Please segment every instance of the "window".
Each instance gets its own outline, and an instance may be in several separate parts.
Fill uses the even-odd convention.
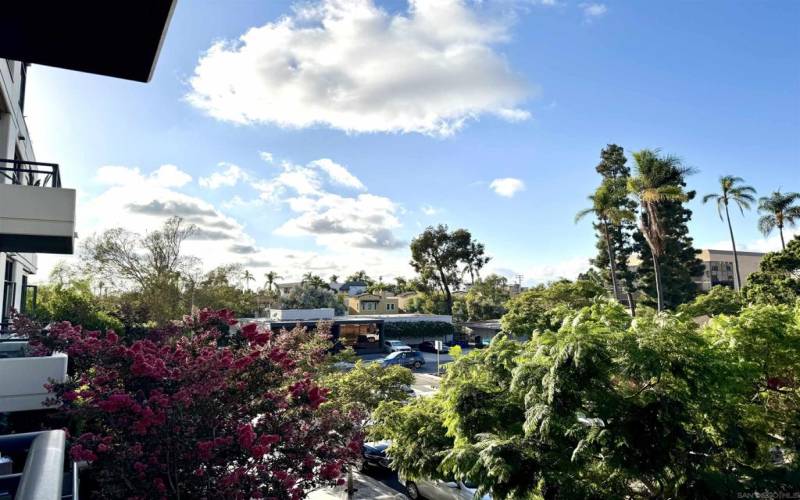
[[[363,301],[361,302],[360,303],[360,310],[363,311],[376,311],[378,303],[374,301]]]
[[[386,306],[386,310],[389,311],[394,311],[396,308],[396,304],[392,303],[387,303]]]
[[[14,261],[10,259],[7,259],[5,264],[3,294],[2,315],[2,325],[0,325],[0,330],[7,327],[6,323],[9,323],[12,309],[13,309],[16,289],[16,284],[14,281]]]

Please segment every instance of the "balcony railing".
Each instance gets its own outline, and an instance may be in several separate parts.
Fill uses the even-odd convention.
[[[0,179],[6,179],[2,182],[18,185],[22,185],[61,188],[60,168],[58,164],[18,160],[4,159],[0,159]]]

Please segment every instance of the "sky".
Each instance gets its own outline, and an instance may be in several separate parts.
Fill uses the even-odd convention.
[[[686,1],[659,2],[538,0],[180,0],[175,10],[152,81],[145,84],[39,66],[29,69],[26,114],[37,159],[61,164],[63,186],[78,189],[77,240],[115,226],[143,234],[156,229],[167,216],[179,215],[200,228],[185,249],[204,260],[206,268],[238,262],[259,276],[272,269],[289,281],[307,272],[341,277],[361,269],[376,277],[411,276],[409,241],[428,226],[441,223],[470,230],[492,258],[486,269],[532,284],[586,271],[596,243],[590,219],[575,225],[574,216],[600,181],[594,169],[604,145],[616,142],[629,153],[644,148],[662,148],[696,169],[687,188],[697,191],[690,228],[696,247],[729,248],[728,234],[713,205],[702,205],[701,195],[717,191],[719,175],[740,175],[760,193],[800,190],[800,2]],[[731,217],[740,250],[777,250],[778,234],[765,237],[756,230],[756,210]],[[40,279],[62,256],[40,255]]]

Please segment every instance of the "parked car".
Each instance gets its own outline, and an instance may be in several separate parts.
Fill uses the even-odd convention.
[[[457,345],[463,348],[467,348],[469,347],[469,343],[465,340],[451,340],[453,341],[446,342],[446,345],[451,347]]]
[[[391,353],[395,352],[412,351],[411,347],[398,340],[386,340],[384,343],[384,347],[387,352]]]
[[[418,351],[401,351],[399,352],[394,352],[385,357],[382,362],[382,366],[387,367],[387,366],[398,365],[410,368],[418,368],[426,364],[423,354]]]
[[[409,497],[413,500],[423,499],[430,500],[471,500],[475,499],[476,487],[468,482],[455,481],[427,480],[406,480],[400,476],[400,480],[405,486]],[[491,495],[483,495],[479,500],[491,500]]]
[[[419,351],[427,352],[436,353],[437,351],[435,347],[435,343],[432,341],[422,341],[418,346]],[[447,354],[449,351],[449,347],[443,345],[439,353],[443,354]]]
[[[377,442],[364,442],[362,450],[362,460],[359,469],[363,471],[368,468],[372,468],[389,469],[389,460],[386,454],[386,450],[391,443],[390,441],[381,441]]]

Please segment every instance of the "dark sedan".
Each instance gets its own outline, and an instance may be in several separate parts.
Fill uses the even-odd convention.
[[[437,351],[435,347],[435,343],[432,341],[422,341],[418,346],[418,350],[425,352],[436,353]],[[438,352],[441,354],[447,354],[449,351],[449,347],[443,345],[441,350]]]
[[[381,441],[377,442],[367,442],[363,444],[362,459],[359,469],[362,471],[370,467],[384,469],[389,469],[389,460],[386,454],[386,450],[391,443],[388,441]]]

